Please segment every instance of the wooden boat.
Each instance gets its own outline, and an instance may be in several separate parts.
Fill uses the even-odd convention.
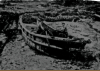
[[[30,24],[23,23],[22,20],[22,14],[19,19],[19,25],[22,32],[22,36],[23,36],[27,44],[28,44],[32,47],[34,47],[34,48],[39,50],[40,51],[44,52],[47,51],[52,53],[54,51],[57,51],[59,52],[59,50],[66,50],[64,49],[69,50],[69,48],[79,48],[84,49],[84,46],[88,43],[90,43],[90,40],[85,40],[83,41],[77,38],[75,39],[71,37],[72,38],[67,37],[69,38],[66,38],[54,36],[53,37],[51,36],[47,33],[48,34],[44,33],[45,34],[40,33],[40,34],[36,32],[39,28],[41,23],[42,29],[44,27],[46,30],[49,29],[52,31],[54,30],[50,29],[50,27],[49,27],[45,24],[42,23],[37,20],[34,21],[34,23]],[[42,32],[45,30],[41,29]],[[33,28],[33,31],[30,30]],[[53,51],[50,51],[52,48]],[[30,29],[27,28],[28,26],[29,28]]]

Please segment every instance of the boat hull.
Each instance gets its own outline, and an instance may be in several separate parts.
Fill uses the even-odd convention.
[[[60,55],[59,51],[60,52],[65,53],[67,51],[68,53],[71,48],[78,49],[84,49],[84,45],[85,47],[86,43],[84,43],[77,41],[74,39],[70,39],[57,37],[53,37],[53,38],[49,36],[45,35],[38,34],[33,32],[31,32],[27,29],[25,28],[24,24],[21,20],[21,18],[20,16],[19,25],[22,32],[22,35],[26,43],[34,49],[36,49],[47,54],[50,54],[48,53],[52,54],[59,54]],[[56,53],[55,52],[56,50]]]

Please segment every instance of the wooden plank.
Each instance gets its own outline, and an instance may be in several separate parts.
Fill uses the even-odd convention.
[[[100,18],[100,15],[96,14],[94,14],[95,16]]]

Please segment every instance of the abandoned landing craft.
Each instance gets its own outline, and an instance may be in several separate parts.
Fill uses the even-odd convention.
[[[84,37],[81,36],[80,38],[78,38],[72,35],[67,33],[66,30],[66,28],[65,28],[61,30],[54,29],[53,27],[57,27],[61,28],[62,26],[63,28],[62,23],[63,22],[59,22],[59,23],[58,27],[57,25],[56,23],[58,22],[52,22],[42,21],[40,20],[36,17],[31,17],[33,18],[33,22],[29,23],[25,23],[25,21],[23,24],[23,15],[21,15],[19,19],[19,25],[21,29],[22,33],[23,36],[27,44],[31,46],[33,49],[33,47],[38,50],[48,54],[46,51],[52,52],[52,50],[58,51],[61,50],[65,50],[69,51],[70,48],[80,49],[78,50],[84,49],[85,45],[92,42],[89,40],[91,39]],[[48,24],[52,23],[50,24],[56,24],[56,26],[50,27],[52,26],[48,25]],[[74,22],[70,22],[66,21],[64,22],[71,23],[76,23]],[[64,23],[65,25],[67,24],[65,23]],[[61,26],[59,27],[59,24]]]

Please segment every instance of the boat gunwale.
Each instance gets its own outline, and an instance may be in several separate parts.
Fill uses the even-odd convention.
[[[27,39],[30,39],[28,40],[36,44],[43,46],[50,47],[58,49],[63,49],[59,47],[58,46],[52,45],[50,43],[50,45],[46,43],[39,42],[35,40],[31,40],[31,38],[30,38],[27,36],[26,35]],[[24,33],[23,33],[24,35],[26,34]]]

